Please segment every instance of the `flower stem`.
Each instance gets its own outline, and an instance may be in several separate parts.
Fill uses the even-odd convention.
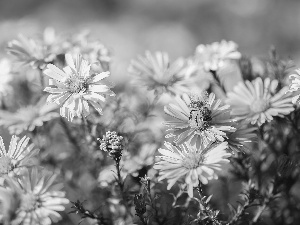
[[[208,203],[209,200],[206,200],[209,199],[204,196],[202,186],[200,180],[199,181],[197,189],[198,192],[200,197],[198,200],[198,201],[200,204],[200,209],[204,214],[206,217],[207,218],[212,221],[214,225],[221,225],[222,223],[216,218],[218,213],[214,213],[216,212],[212,209],[211,208]],[[204,200],[205,198],[207,199],[205,200]],[[199,218],[200,220],[202,219],[200,218]]]
[[[120,161],[118,160],[116,160],[116,163],[117,177],[118,180],[117,181],[120,188],[120,192],[121,190],[123,200],[125,201],[123,193],[124,191],[124,186],[123,181],[121,177],[120,165]]]
[[[140,215],[137,216],[140,218],[140,219],[143,225],[147,225],[147,222],[144,216]]]
[[[119,186],[122,199],[127,212],[132,216],[129,205],[128,204],[126,194],[124,190],[124,183],[122,178],[121,175],[120,160],[115,160],[116,164],[117,176],[117,182]],[[127,215],[126,216],[127,218]]]
[[[68,124],[65,121],[61,116],[60,121],[62,126],[65,132],[65,133],[70,141],[74,146],[79,153],[81,150],[80,146],[76,138],[72,136],[71,131],[69,128]]]

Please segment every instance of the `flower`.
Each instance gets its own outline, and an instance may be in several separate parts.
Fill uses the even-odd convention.
[[[14,40],[8,43],[7,52],[17,57],[18,61],[19,61],[25,64],[29,64],[34,68],[38,68],[43,69],[46,65],[47,63],[51,62],[55,59],[56,55],[51,51],[51,47],[52,41],[50,43],[50,39],[49,36],[53,36],[48,32],[50,32],[48,28],[44,31],[49,33],[44,33],[44,39],[40,38],[36,38],[36,39],[25,37],[27,36],[19,35],[19,40]]]
[[[24,136],[21,140],[16,136],[12,136],[8,151],[5,148],[2,137],[0,135],[0,177],[4,175],[9,175],[11,172],[16,173],[20,168],[32,166],[32,164],[31,159],[38,154],[39,150],[37,149],[33,149],[35,145],[31,144],[27,146],[30,139],[28,137]]]
[[[259,127],[266,122],[270,122],[274,116],[282,117],[291,113],[294,109],[292,102],[292,98],[290,94],[286,94],[288,87],[283,88],[277,92],[276,91],[278,84],[278,80],[270,80],[270,78],[266,78],[264,81],[259,77],[251,82],[249,81],[241,82],[234,87],[233,91],[227,94],[226,103],[230,105],[232,109],[230,114],[238,120],[242,120],[247,122],[251,122],[251,124],[258,124]]]
[[[182,95],[182,98],[178,97],[175,98],[177,105],[171,103],[163,109],[167,115],[171,116],[172,120],[164,123],[167,126],[171,128],[166,131],[169,133],[165,138],[175,137],[174,142],[178,145],[190,140],[192,145],[196,143],[198,148],[200,143],[204,143],[205,146],[210,142],[218,141],[223,142],[227,137],[225,132],[231,132],[235,131],[235,128],[231,126],[232,121],[229,114],[229,105],[220,106],[221,102],[220,100],[215,100],[215,94],[211,93],[208,97],[207,93],[200,95]]]
[[[2,100],[4,96],[5,96],[12,91],[12,88],[9,83],[10,83],[12,79],[11,70],[12,66],[10,61],[6,59],[1,59],[0,62],[0,106],[2,101]]]
[[[35,167],[30,170],[26,170],[23,176],[20,177],[17,181],[12,179],[8,180],[9,187],[17,192],[21,201],[19,206],[16,211],[16,218],[11,221],[11,225],[37,225],[41,224],[45,225],[49,225],[53,222],[58,222],[61,218],[61,217],[58,211],[64,211],[65,207],[62,205],[68,204],[69,200],[65,198],[65,192],[61,191],[63,185],[60,183],[54,184],[57,175],[51,173],[45,170],[40,171]]]
[[[252,141],[253,139],[257,137],[257,135],[254,131],[258,130],[257,129],[256,127],[250,127],[244,124],[240,123],[236,123],[233,125],[236,129],[236,131],[232,132],[228,132],[227,135],[228,139],[227,140],[229,149],[232,153],[236,153],[241,151],[244,152],[246,142],[247,143],[253,142]]]
[[[300,88],[300,69],[297,69],[295,74],[290,75],[289,78],[291,79],[291,83],[289,87],[289,92],[298,92]],[[295,104],[296,104],[297,101],[299,101],[300,94],[298,94],[292,98],[292,103]]]
[[[241,55],[237,50],[238,47],[237,44],[231,41],[228,42],[224,40],[220,41],[222,42],[215,42],[209,45],[199,45],[196,49],[195,56],[195,60],[204,70],[208,72],[211,71],[216,71],[223,67],[226,61],[231,60],[236,60],[241,58]]]
[[[53,112],[53,110],[57,109],[57,105],[53,103],[51,104],[44,104],[44,97],[35,105],[31,105],[23,107],[19,109],[14,113],[4,110],[0,110],[0,125],[1,125],[9,129],[10,133],[19,134],[25,130],[32,131],[36,128],[34,127],[42,126],[44,122],[50,121],[54,118],[59,117],[59,115],[57,112]]]
[[[79,55],[73,58],[69,53],[65,55],[67,66],[62,70],[52,64],[48,64],[44,73],[51,78],[49,81],[49,85],[57,87],[47,87],[43,90],[50,93],[47,102],[54,102],[60,106],[60,114],[72,121],[74,116],[80,117],[89,115],[89,105],[91,105],[102,115],[102,111],[101,102],[105,102],[106,95],[112,96],[116,95],[111,91],[109,86],[102,80],[110,75],[109,71],[96,74],[90,74],[90,64]]]
[[[109,69],[109,65],[111,61],[111,58],[109,50],[100,42],[95,40],[90,40],[90,32],[86,30],[79,33],[80,34],[73,35],[68,39],[64,42],[62,47],[64,51],[69,53],[74,56],[78,55],[78,54],[82,55],[84,59],[92,63],[99,62],[105,71]]]
[[[110,157],[116,161],[120,161],[122,156],[122,152],[124,147],[122,141],[123,141],[123,137],[122,136],[118,136],[116,132],[114,130],[113,132],[107,131],[105,135],[104,134],[102,139],[100,139],[100,149],[104,151],[109,153]]]
[[[148,90],[154,90],[156,94],[160,95],[166,92],[173,94],[179,94],[188,91],[192,83],[189,79],[189,73],[187,64],[184,59],[178,59],[171,63],[168,54],[164,52],[157,52],[153,54],[147,51],[145,54],[145,57],[140,56],[137,60],[133,60],[129,68],[129,72],[135,77],[135,84],[140,85],[147,87]]]
[[[231,156],[231,154],[226,152],[227,147],[227,142],[223,142],[219,144],[210,145],[206,147],[196,148],[187,144],[182,145],[178,147],[174,146],[166,141],[164,146],[168,149],[162,149],[162,148],[158,150],[162,156],[158,156],[161,160],[154,165],[154,169],[159,170],[159,181],[168,178],[168,184],[167,189],[169,190],[180,178],[184,178],[185,182],[187,185],[187,190],[190,197],[193,197],[193,187],[197,187],[199,185],[199,181],[204,184],[207,184],[209,180],[218,178],[216,171],[221,170],[221,164],[230,162],[227,158]]]

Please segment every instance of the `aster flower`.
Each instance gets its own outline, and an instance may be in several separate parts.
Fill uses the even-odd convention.
[[[69,203],[69,200],[65,198],[65,192],[61,191],[63,186],[61,183],[53,184],[57,176],[56,175],[44,170],[38,171],[36,167],[25,172],[24,175],[19,178],[18,181],[12,180],[8,180],[9,186],[10,188],[18,193],[20,200],[20,204],[15,213],[16,215],[14,219],[11,222],[12,225],[38,225],[42,224],[45,225],[49,225],[53,222],[58,222],[61,218],[59,211],[64,211],[65,209],[64,205]]]
[[[20,140],[17,136],[12,136],[8,151],[5,149],[5,145],[4,145],[2,137],[0,135],[0,177],[3,176],[8,175],[12,173],[17,173],[21,167],[22,168],[32,166],[32,164],[31,159],[38,154],[39,150],[37,149],[33,149],[35,145],[31,144],[28,147],[29,138],[25,136]]]
[[[229,105],[225,105],[221,106],[221,100],[215,100],[215,94],[211,93],[208,97],[207,93],[200,95],[189,95],[184,94],[181,99],[178,95],[175,99],[178,105],[170,104],[164,108],[165,113],[173,119],[164,123],[167,126],[171,128],[166,131],[169,133],[165,138],[174,137],[174,143],[178,145],[190,140],[192,145],[197,144],[198,147],[200,143],[207,145],[208,143],[218,141],[223,142],[227,138],[226,133],[235,131],[235,128],[231,126],[232,121],[229,114]]]
[[[140,56],[137,60],[133,60],[129,68],[129,73],[133,75],[136,79],[135,83],[147,87],[148,90],[154,90],[156,94],[160,95],[166,92],[173,94],[177,94],[187,92],[192,83],[189,79],[189,73],[187,64],[184,59],[179,59],[171,63],[167,53],[163,52],[157,52],[153,54],[147,51],[144,57]]]
[[[68,40],[64,41],[62,47],[64,51],[69,53],[74,56],[78,55],[78,54],[82,55],[84,59],[92,63],[99,62],[104,70],[107,71],[109,68],[109,63],[111,62],[111,58],[109,50],[100,42],[96,40],[91,40],[89,31],[83,31],[78,34],[74,35]]]
[[[297,100],[299,102],[300,93],[299,95],[300,84],[300,69],[297,69],[295,74],[290,75],[289,78],[291,79],[291,83],[289,87],[289,92],[297,92],[297,95],[292,98],[292,103],[295,104],[296,104]]]
[[[227,158],[231,156],[231,154],[226,152],[227,147],[227,142],[222,142],[221,144],[213,145],[208,145],[207,147],[201,146],[201,148],[196,148],[187,144],[182,145],[177,147],[167,142],[165,144],[166,149],[161,149],[157,150],[162,154],[162,156],[158,156],[161,160],[154,165],[154,169],[159,170],[159,181],[164,179],[168,179],[168,184],[167,189],[169,190],[179,179],[184,178],[185,182],[187,185],[187,191],[190,197],[193,197],[193,188],[198,186],[199,182],[203,184],[207,184],[209,180],[216,179],[218,178],[216,171],[221,170],[221,164],[230,162]]]
[[[40,38],[35,38],[35,39],[20,35],[18,40],[14,40],[8,43],[7,51],[11,54],[15,56],[16,56],[17,60],[25,64],[29,64],[30,65],[34,68],[38,68],[43,69],[46,65],[47,63],[52,62],[55,58],[56,56],[51,49],[51,45],[48,45],[51,43],[49,35],[45,34],[44,35],[44,39]],[[44,31],[47,32],[48,30]]]
[[[66,58],[67,67],[62,70],[52,64],[48,64],[44,74],[50,77],[49,84],[55,87],[46,87],[44,91],[49,92],[50,94],[46,102],[54,102],[60,106],[60,114],[72,121],[73,117],[76,116],[80,117],[89,115],[89,105],[91,105],[102,115],[102,111],[101,102],[105,102],[106,95],[112,96],[116,95],[111,91],[109,86],[102,80],[110,75],[109,71],[91,75],[90,70],[91,65],[78,54],[74,59],[70,54],[66,54],[65,58]]]
[[[249,122],[252,124],[258,124],[259,127],[266,122],[270,122],[274,116],[283,117],[291,113],[294,109],[292,102],[292,98],[290,94],[286,94],[288,87],[285,87],[278,91],[276,91],[278,84],[278,80],[271,80],[267,77],[264,81],[259,77],[251,82],[249,81],[241,82],[234,87],[233,91],[227,94],[227,98],[226,103],[232,106],[231,115],[235,117],[235,119],[244,121]]]
[[[59,113],[53,111],[59,107],[54,103],[50,104],[45,104],[43,97],[36,105],[31,105],[20,108],[14,113],[4,110],[0,110],[0,125],[6,127],[11,132],[9,133],[19,134],[25,130],[32,131],[36,128],[34,127],[42,126],[46,122],[51,120],[54,118],[59,117]]]
[[[244,124],[240,123],[235,123],[233,126],[237,129],[233,132],[228,132],[227,135],[228,139],[227,140],[229,149],[232,153],[236,153],[241,151],[244,152],[246,146],[244,146],[248,143],[252,142],[257,136],[258,135],[254,132],[258,129],[255,127],[250,127]]]
[[[231,41],[228,42],[224,40],[220,41],[222,42],[215,42],[209,45],[199,45],[196,49],[195,56],[195,60],[204,70],[208,72],[211,71],[216,71],[223,67],[227,60],[236,60],[241,58],[241,55],[237,50],[238,47],[237,44]]]

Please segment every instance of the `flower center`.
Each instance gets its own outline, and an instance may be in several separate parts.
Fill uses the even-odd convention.
[[[194,102],[193,100],[189,106],[190,108],[189,124],[191,128],[197,128],[200,130],[198,131],[203,131],[207,129],[210,125],[210,121],[212,120],[211,115],[211,111],[204,101],[198,101]]]
[[[29,212],[27,211],[32,211],[39,207],[40,204],[39,201],[38,197],[32,193],[25,193],[27,194],[23,194],[21,198],[21,209],[24,211]]]
[[[87,88],[87,80],[84,78],[82,78],[74,74],[75,75],[71,75],[73,76],[68,77],[64,83],[70,90],[70,92],[75,93],[85,92]]]
[[[251,111],[255,113],[259,113],[265,111],[268,107],[269,109],[269,101],[268,101],[264,99],[257,99],[253,101],[250,106]]]
[[[189,153],[185,156],[185,157],[182,162],[182,166],[188,169],[193,169],[198,167],[203,163],[204,159],[205,159],[203,155],[198,152],[191,152]]]
[[[12,161],[11,158],[7,157],[9,156],[3,156],[5,157],[1,157],[0,160],[0,174],[7,174],[11,171],[13,170],[13,166],[11,162]]]

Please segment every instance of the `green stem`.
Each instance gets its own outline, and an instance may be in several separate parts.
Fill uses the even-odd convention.
[[[213,211],[210,207],[209,204],[204,201],[203,202],[203,198],[204,196],[203,191],[200,180],[199,179],[199,183],[197,189],[197,190],[199,194],[200,198],[198,199],[202,207],[203,208],[199,210],[203,210],[203,213],[208,217],[206,218],[210,218],[214,225],[221,225],[222,223],[212,216]]]
[[[125,207],[127,212],[132,216],[129,205],[128,204],[126,194],[124,190],[124,184],[123,180],[121,176],[120,161],[121,160],[115,160],[116,164],[117,176],[117,182],[119,186],[123,203]]]
[[[68,124],[65,121],[62,117],[60,117],[60,121],[63,128],[65,132],[65,133],[70,141],[79,153],[81,150],[80,146],[76,138],[72,136],[71,131],[69,128]]]

